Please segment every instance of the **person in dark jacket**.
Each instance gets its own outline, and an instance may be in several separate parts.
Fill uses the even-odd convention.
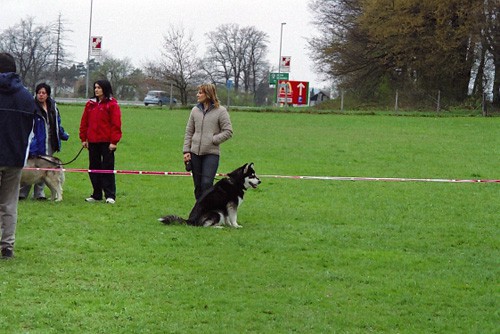
[[[51,86],[45,83],[41,83],[36,86],[35,109],[34,136],[30,143],[29,156],[52,156],[54,152],[59,152],[61,148],[61,140],[68,140],[69,136],[61,125],[61,117],[55,101],[50,97],[51,93]],[[44,181],[34,185],[34,192],[33,197],[38,200],[45,200],[44,185]],[[31,184],[20,188],[19,198],[23,199],[27,198],[31,188]]]
[[[18,207],[19,187],[22,169],[26,161],[30,136],[32,132],[35,107],[33,97],[23,85],[16,71],[15,59],[9,53],[0,53],[0,179],[0,219],[1,231],[0,246],[2,259],[11,259],[14,255],[14,246]]]
[[[116,147],[122,136],[121,125],[121,110],[116,100],[112,95],[112,88],[109,80],[99,80],[94,83],[94,97],[87,102],[81,119],[79,136],[83,147],[88,149],[89,153],[89,170],[114,170]],[[89,175],[93,188],[93,194],[84,200],[88,202],[94,202],[103,200],[103,191],[107,204],[114,204],[116,199],[116,186],[114,173],[101,173],[90,172]]]

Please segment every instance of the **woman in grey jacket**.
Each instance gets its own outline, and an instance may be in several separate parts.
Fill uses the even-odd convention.
[[[194,192],[196,200],[200,198],[204,192],[212,186],[219,164],[220,148],[220,144],[232,137],[233,132],[228,110],[221,105],[217,96],[215,84],[203,84],[198,87],[197,99],[198,103],[191,111],[186,128],[183,149],[185,164],[191,163],[194,186]]]

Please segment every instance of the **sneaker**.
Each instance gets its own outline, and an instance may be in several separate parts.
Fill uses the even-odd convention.
[[[85,201],[91,203],[101,201],[99,200],[98,200],[92,197],[89,197],[85,199]]]
[[[1,250],[1,258],[6,260],[14,257],[13,251],[14,250],[5,248]]]
[[[106,201],[106,203],[111,204],[115,204],[115,199],[111,198],[107,198]]]

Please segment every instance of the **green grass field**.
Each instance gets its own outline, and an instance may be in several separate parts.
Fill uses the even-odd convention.
[[[92,189],[86,173],[66,173],[63,203],[28,201],[20,203],[15,260],[0,262],[0,333],[19,333],[499,333],[499,241],[500,183],[468,183],[336,181],[262,178],[261,188],[248,191],[238,216],[242,229],[207,229],[184,226],[162,226],[156,218],[171,213],[187,216],[193,203],[193,187],[190,177],[172,176],[117,175],[117,203],[113,205],[84,203]],[[499,179],[500,138],[499,133],[500,118],[464,117],[414,117],[232,112],[235,137],[223,145],[219,172],[226,173],[246,162],[254,162],[259,175],[291,175],[469,179]],[[116,155],[116,170],[183,171],[182,144],[188,110],[122,107],[124,136]],[[72,136],[58,156],[67,162],[79,151],[78,129],[82,106],[61,106],[63,125]],[[66,168],[87,168],[87,152]]]

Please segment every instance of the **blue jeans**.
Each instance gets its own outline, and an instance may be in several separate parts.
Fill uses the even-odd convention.
[[[196,155],[191,152],[191,157],[193,180],[195,189],[194,190],[194,194],[197,201],[200,198],[204,192],[212,187],[215,176],[216,175],[219,163],[219,155],[210,154],[208,155]]]

